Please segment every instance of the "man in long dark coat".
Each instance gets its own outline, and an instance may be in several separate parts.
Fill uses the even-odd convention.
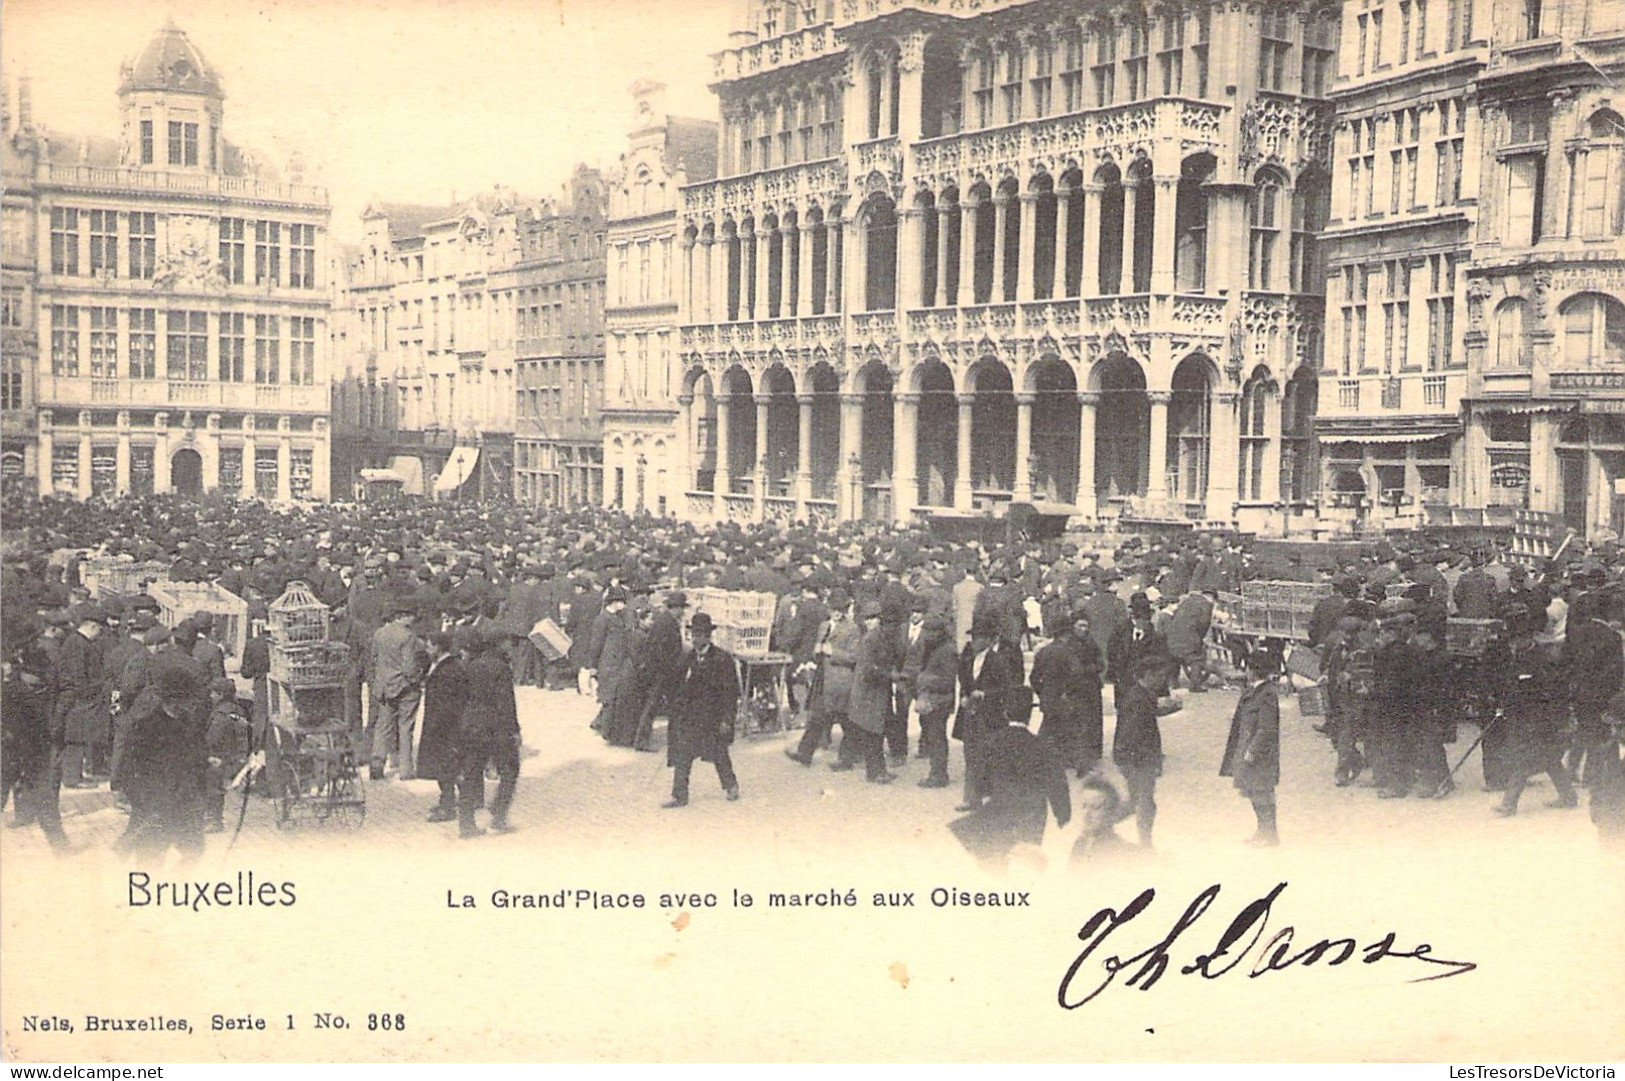
[[[961,695],[952,736],[963,741],[966,773],[963,811],[976,811],[988,794],[984,760],[986,740],[1016,718],[1025,726],[1030,716],[1031,693],[1025,685],[1024,661],[1018,645],[1004,636],[1006,621],[1000,612],[988,608],[973,618],[970,640],[960,655],[958,676]]]
[[[1031,676],[1032,689],[1039,699],[1043,715],[1039,735],[1052,743],[1062,763],[1082,777],[1099,761],[1103,747],[1103,722],[1098,648],[1090,636],[1087,614],[1079,608],[1062,628],[1060,634],[1035,654]]]
[[[459,836],[468,839],[485,833],[476,823],[476,812],[484,803],[485,766],[494,765],[500,779],[491,807],[491,829],[503,833],[512,831],[507,815],[516,791],[520,768],[521,733],[510,670],[502,650],[508,634],[497,624],[463,631],[468,649],[464,675],[470,689],[457,730]]]
[[[1070,792],[1063,765],[1050,743],[1031,732],[1014,714],[1006,724],[983,735],[977,765],[976,787],[987,795],[987,802],[976,807],[969,815],[950,824],[950,828],[977,858],[993,865],[1001,865],[1017,845],[1040,846],[1051,810],[1062,828],[1071,820]]]
[[[681,623],[688,605],[686,593],[678,590],[667,594],[662,605],[654,614],[649,626],[646,647],[650,691],[644,702],[633,744],[636,750],[651,752],[655,750],[651,742],[655,718],[667,710],[670,689],[681,671],[684,659]]]
[[[1219,775],[1232,778],[1235,787],[1252,804],[1257,822],[1256,832],[1246,843],[1256,846],[1272,847],[1278,843],[1275,790],[1279,782],[1279,701],[1272,673],[1273,661],[1265,651],[1254,650],[1247,658],[1249,685],[1239,699],[1233,716]]]
[[[202,692],[195,671],[166,658],[157,668],[151,685],[141,695],[128,717],[129,735],[123,766],[123,787],[132,809],[127,830],[118,845],[122,850],[141,855],[161,855],[171,844],[186,857],[201,855],[204,845],[208,766],[207,715],[202,704]]]
[[[428,636],[432,658],[423,685],[423,707],[421,731],[415,765],[418,777],[436,781],[439,789],[438,803],[428,816],[430,822],[447,822],[457,819],[458,752],[456,737],[471,690],[467,681],[464,663],[456,651],[451,632],[437,632]]]
[[[1570,680],[1576,727],[1569,753],[1570,774],[1589,785],[1597,761],[1605,757],[1610,735],[1603,713],[1609,702],[1625,685],[1625,653],[1619,633],[1600,619],[1600,599],[1594,594],[1581,594],[1570,613],[1565,644],[1565,666]]]
[[[1131,807],[1135,815],[1140,846],[1151,849],[1156,810],[1155,786],[1162,769],[1162,746],[1157,715],[1157,692],[1164,677],[1154,661],[1144,661],[1117,701],[1112,757],[1124,777]]]
[[[57,711],[66,749],[63,760],[63,787],[71,789],[95,787],[96,783],[90,776],[96,746],[111,742],[111,688],[107,685],[103,669],[103,650],[97,642],[106,627],[106,615],[99,607],[87,606],[75,612],[76,627],[65,635],[56,656],[55,686]]]
[[[734,737],[740,688],[734,657],[711,643],[714,624],[708,612],[697,612],[689,624],[693,644],[673,693],[667,763],[675,769],[671,799],[663,806],[674,809],[688,804],[691,769],[695,759],[713,762],[728,800],[738,800],[741,794],[728,749]]]

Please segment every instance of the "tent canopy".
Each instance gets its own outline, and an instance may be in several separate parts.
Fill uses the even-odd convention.
[[[477,447],[459,446],[454,448],[452,454],[434,484],[434,492],[438,495],[453,493],[473,475],[477,466],[479,451]]]

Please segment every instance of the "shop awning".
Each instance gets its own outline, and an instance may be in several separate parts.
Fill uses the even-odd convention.
[[[403,476],[403,495],[425,495],[422,460],[412,455],[397,455],[392,457],[388,466],[388,470]]]
[[[1396,444],[1419,443],[1452,436],[1457,434],[1456,429],[1444,428],[1430,430],[1395,432],[1372,432],[1364,433],[1342,432],[1316,433],[1320,443]]]
[[[434,484],[434,492],[438,495],[454,492],[473,475],[478,463],[479,451],[478,447],[461,446],[454,448],[450,457]]]

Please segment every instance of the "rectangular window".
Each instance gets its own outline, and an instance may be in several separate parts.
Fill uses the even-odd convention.
[[[1371,65],[1372,71],[1384,66],[1383,53],[1383,28],[1384,12],[1380,8],[1371,12],[1371,40],[1372,52]]]
[[[1369,46],[1370,28],[1368,14],[1363,13],[1358,15],[1356,20],[1357,34],[1356,67],[1355,76],[1364,75],[1366,70],[1366,58]]]
[[[1384,371],[1404,370],[1408,362],[1408,327],[1409,319],[1408,304],[1410,285],[1410,268],[1404,260],[1394,260],[1387,264],[1385,270],[1385,291],[1383,301],[1384,323]]]
[[[1124,64],[1128,87],[1127,101],[1141,100],[1149,95],[1148,64],[1149,36],[1145,22],[1135,20],[1129,23],[1128,29],[1129,33],[1128,50]]]
[[[255,222],[255,284],[280,285],[281,233],[280,223],[265,221]]]
[[[1083,84],[1085,61],[1084,41],[1081,30],[1074,26],[1063,31],[1060,44],[1062,69],[1061,73],[1062,101],[1063,111],[1068,114],[1080,111],[1085,107],[1083,95]]]
[[[140,163],[146,165],[154,163],[154,131],[153,120],[143,118],[140,122]]]
[[[1543,154],[1528,154],[1507,159],[1505,164],[1507,179],[1507,218],[1503,241],[1506,246],[1520,247],[1533,245],[1541,240],[1541,224],[1545,160]]]
[[[1115,103],[1115,76],[1116,54],[1115,28],[1110,22],[1097,27],[1094,36],[1096,49],[1095,64],[1092,70],[1095,86],[1097,107],[1109,107]]]
[[[1412,11],[1410,3],[1402,2],[1398,5],[1399,17],[1399,37],[1396,58],[1398,63],[1403,64],[1409,57],[1409,51],[1412,28]]]
[[[1454,306],[1456,259],[1453,254],[1429,256],[1428,338],[1429,342],[1427,366],[1430,371],[1453,366]]]
[[[242,219],[230,218],[222,218],[220,222],[220,262],[222,275],[228,284],[242,284],[245,279],[245,256],[244,223]]]
[[[53,275],[79,275],[79,209],[69,207],[53,207],[51,211],[51,257]]]
[[[1285,74],[1292,49],[1289,33],[1290,15],[1284,10],[1265,8],[1260,15],[1261,41],[1258,62],[1258,80],[1261,90],[1285,90]]]
[[[12,355],[0,357],[0,410],[7,411],[19,410],[23,408],[23,376],[20,359]]]
[[[90,373],[93,378],[118,378],[117,355],[117,338],[116,309],[109,307],[92,307],[90,311]]]
[[[220,314],[219,377],[221,382],[239,383],[245,380],[245,314],[228,312]]]
[[[156,261],[156,214],[152,212],[132,212],[128,215],[129,235],[129,276],[134,279],[149,280],[154,276]]]
[[[280,365],[279,361],[280,335],[279,317],[272,315],[256,315],[255,320],[254,357],[255,382],[264,385],[273,385],[280,382]]]
[[[1425,55],[1428,26],[1427,20],[1428,0],[1414,0],[1415,20],[1415,31],[1414,35],[1415,51],[1414,56],[1419,60]]]
[[[1030,93],[1032,114],[1036,119],[1050,116],[1053,106],[1053,73],[1054,55],[1052,47],[1048,42],[1035,43],[1033,56],[1034,64],[1034,74],[1030,82]]]
[[[117,212],[109,210],[93,210],[89,212],[90,224],[90,273],[95,275],[117,276]]]
[[[1435,142],[1436,166],[1436,182],[1435,205],[1448,206],[1455,204],[1460,197],[1463,156],[1463,140],[1460,136],[1459,118],[1463,116],[1465,103],[1446,100],[1439,103],[1441,137]],[[1458,120],[1454,136],[1451,131],[1453,117]]]
[[[203,312],[171,311],[166,313],[167,347],[167,375],[169,379],[201,382],[207,379],[207,315]]]
[[[279,469],[278,448],[256,447],[254,467],[254,482],[255,494],[258,498],[268,500],[276,499],[278,495]]]
[[[198,124],[170,120],[168,127],[169,136],[168,163],[172,165],[196,166],[198,162]]]
[[[991,55],[985,54],[973,61],[973,114],[977,128],[985,128],[993,125],[994,103],[995,60]]]
[[[1161,78],[1161,92],[1165,97],[1183,94],[1183,66],[1185,39],[1185,24],[1183,12],[1175,11],[1163,15],[1159,21],[1160,38],[1159,67]]]
[[[293,448],[290,453],[290,474],[289,479],[290,495],[293,499],[301,500],[310,498],[313,478],[314,453],[311,449]]]
[[[131,309],[128,314],[129,324],[129,375],[131,379],[155,379],[157,346],[156,337],[156,311],[152,309]]]
[[[1019,44],[1004,51],[1004,81],[1001,87],[1003,108],[1003,122],[1007,124],[1019,121],[1023,116],[1023,85],[1025,65],[1025,52]]]
[[[79,375],[79,348],[80,342],[79,307],[71,305],[51,305],[51,347],[52,371],[54,375],[74,377]]]
[[[311,224],[291,224],[289,228],[289,287],[310,289],[316,287],[315,258],[315,226]]]
[[[290,331],[289,382],[295,385],[312,386],[315,380],[315,319],[311,317],[293,317],[289,319]]]
[[[24,325],[23,314],[24,306],[22,289],[7,287],[0,294],[0,326],[15,328],[20,328]]]
[[[1192,56],[1195,67],[1195,79],[1194,92],[1196,97],[1205,99],[1208,95],[1209,51],[1211,16],[1211,5],[1198,5],[1199,9],[1196,15],[1196,42],[1192,47]]]

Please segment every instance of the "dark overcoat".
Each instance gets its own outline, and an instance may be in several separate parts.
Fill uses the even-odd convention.
[[[1265,680],[1253,684],[1242,693],[1233,716],[1219,775],[1233,778],[1236,788],[1248,796],[1270,794],[1279,783],[1279,701],[1274,681]]]
[[[103,654],[96,644],[75,630],[66,634],[57,653],[54,683],[57,696],[58,728],[67,743],[95,743],[110,739],[110,689],[105,682],[103,670]]]
[[[670,700],[668,754],[668,765],[696,758],[711,762],[733,742],[740,689],[734,657],[713,644],[703,654],[693,650],[688,651]]]
[[[437,781],[456,781],[458,765],[456,742],[458,729],[471,693],[464,662],[453,654],[433,661],[424,683],[421,735],[416,760],[416,772],[419,777]]]

